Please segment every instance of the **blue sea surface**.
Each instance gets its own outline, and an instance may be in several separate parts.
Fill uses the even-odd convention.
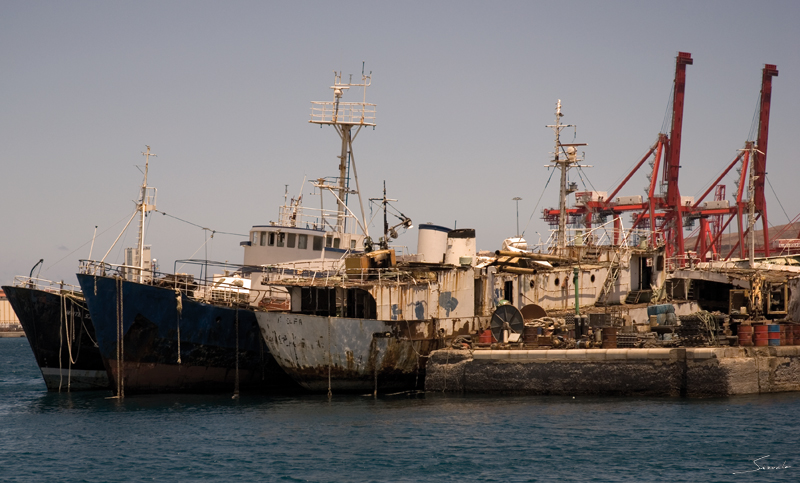
[[[235,401],[228,395],[178,395],[130,396],[121,401],[107,398],[111,392],[47,393],[26,339],[0,339],[0,481],[229,481],[354,482],[474,481],[507,482],[563,481],[634,482],[699,482],[800,481],[800,393],[697,400],[686,399],[470,396],[441,394],[361,396],[350,395],[282,397],[246,395]]]

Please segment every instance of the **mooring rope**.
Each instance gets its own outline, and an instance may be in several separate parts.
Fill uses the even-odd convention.
[[[79,349],[74,359],[72,353],[72,345],[75,338],[75,314],[74,301],[64,293],[62,297],[64,305],[64,310],[66,315],[66,309],[67,300],[70,300],[71,309],[68,320],[66,319],[67,330],[69,334],[67,341],[70,364],[73,365],[77,364],[80,353]]]
[[[373,361],[374,375],[374,388],[373,397],[377,397],[378,385],[378,355],[380,351],[376,343],[376,350]],[[375,340],[373,337],[373,341]]]
[[[123,380],[122,367],[124,355],[123,326],[124,313],[123,312],[123,278],[118,278],[114,281],[116,282],[117,296],[117,346],[116,350],[117,360],[117,398],[124,398],[124,384]]]
[[[328,320],[328,339],[327,343],[328,349],[328,398],[330,399],[332,395],[331,384],[331,367],[332,363],[331,350],[331,318],[329,315]]]
[[[75,306],[79,306],[85,314],[89,314],[88,306],[86,304],[85,299],[69,294],[63,294],[72,303],[73,311]],[[92,337],[90,332],[85,324],[84,317],[81,317],[81,322],[82,332],[85,332],[90,341],[93,343],[94,347],[100,347],[97,343]],[[78,359],[80,354],[80,351],[78,351]],[[74,360],[77,362],[77,358]]]
[[[175,288],[176,300],[177,324],[177,353],[178,351],[177,360],[177,364],[181,364],[181,349],[180,344],[181,340],[180,329],[180,324],[182,316],[182,301],[180,289]]]
[[[412,337],[409,320],[404,318],[407,327],[408,337],[409,342],[412,349],[416,356],[415,367],[415,384],[414,388],[416,391],[418,384],[419,374],[419,370],[421,354],[417,350],[414,344],[414,341]]]
[[[239,388],[240,384],[239,377],[239,319],[238,315],[239,311],[238,303],[235,310],[235,320],[236,342],[235,372],[235,385],[233,399],[239,399]]]
[[[67,339],[68,357],[69,362],[68,367],[68,379],[67,392],[71,392],[71,368],[74,363],[72,356],[72,345],[71,340],[74,335],[74,311],[72,311],[72,322],[70,325],[70,317],[67,316],[66,298],[60,293],[61,306],[61,310],[63,310],[63,329]],[[61,358],[61,354],[59,354],[59,359]]]
[[[442,392],[446,392],[446,385],[448,376],[449,368],[449,350],[447,350],[445,366],[444,367],[444,380]]]
[[[59,384],[58,391],[60,394],[63,380],[62,355],[63,340],[64,322],[64,316],[62,308],[62,304],[59,304],[59,313],[60,317],[59,332],[59,350],[58,354],[59,366]]]

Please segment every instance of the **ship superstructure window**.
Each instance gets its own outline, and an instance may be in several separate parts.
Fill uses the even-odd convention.
[[[332,237],[330,236],[326,236],[325,243],[326,248],[331,248],[332,246]]]
[[[356,241],[351,239],[350,242],[350,248],[351,250],[355,250],[356,248]]]
[[[340,239],[338,238],[334,238],[333,241],[333,248],[340,248]]]
[[[275,244],[276,233],[274,232],[268,232],[268,246],[274,246]]]
[[[505,281],[504,286],[504,297],[509,303],[509,304],[513,305],[514,296],[513,289],[513,281]]]
[[[277,243],[275,244],[279,247],[283,247],[285,245],[286,235],[285,233],[276,233]]]
[[[295,246],[296,238],[296,234],[294,233],[290,233],[287,235],[287,239],[286,246],[289,248],[294,248]]]
[[[258,243],[258,233],[260,232],[253,231],[252,234],[251,241],[252,239],[252,245],[257,245]]]
[[[261,233],[260,231],[260,245],[262,246],[266,246],[267,235],[266,232],[262,231]]]
[[[323,237],[318,236],[314,236],[313,239],[313,250],[317,251],[321,251],[323,247]]]
[[[303,287],[300,292],[301,298],[301,313],[321,316],[372,319],[377,319],[377,305],[373,296],[367,291],[360,289],[349,289],[345,290],[325,287]]]
[[[303,250],[307,249],[308,243],[308,236],[304,234],[300,234],[298,238],[298,249],[303,249]]]
[[[348,289],[346,296],[346,306],[343,311],[346,317],[352,318],[377,319],[377,308],[376,301],[370,293],[361,289]]]

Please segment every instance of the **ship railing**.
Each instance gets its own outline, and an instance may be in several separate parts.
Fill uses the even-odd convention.
[[[331,265],[329,269],[322,269],[318,267],[303,269],[299,264],[290,263],[283,266],[268,266],[260,267],[259,273],[261,274],[260,280],[263,285],[279,284],[289,281],[293,284],[323,285],[324,286],[346,282],[365,283],[396,283],[406,276],[408,272],[395,267],[387,268],[364,267],[354,268],[348,268],[342,264]],[[291,267],[288,265],[296,265]]]
[[[60,281],[59,282],[45,279],[25,276],[15,276],[13,284],[16,287],[28,288],[57,294],[65,292],[74,292],[78,293],[81,291],[80,287]]]
[[[154,278],[156,274],[153,270],[137,266],[120,264],[114,264],[92,260],[79,260],[79,273],[88,275],[105,276],[109,276],[113,277],[118,276],[127,280],[137,280],[140,272],[145,283]]]
[[[376,104],[361,102],[352,102],[312,101],[311,118],[309,122],[320,124],[345,124],[369,126],[375,126],[376,116]]]
[[[282,278],[287,276],[294,277],[317,277],[323,273],[331,275],[335,274],[341,271],[343,264],[342,259],[321,259],[315,260],[288,262],[273,265],[269,265],[257,267],[254,271]]]
[[[279,208],[279,226],[283,226],[303,228],[322,231],[334,231],[339,218],[339,213],[337,210],[316,208],[296,207],[284,205]],[[346,212],[343,216],[344,219],[357,220],[357,218],[351,214]],[[350,232],[354,233],[359,223],[351,223],[351,227]]]
[[[251,282],[243,273],[241,265],[193,259],[195,260],[177,260],[175,263],[176,273],[165,273],[148,270],[142,284],[171,289],[193,300],[217,305],[232,306],[247,306],[262,303],[273,303],[282,297],[279,290],[269,287],[255,289],[248,286]],[[131,270],[135,269],[138,275],[139,268],[90,260],[80,260],[80,273],[136,281],[130,278]],[[189,273],[176,272],[179,269],[183,269],[188,265],[199,269],[199,276]],[[223,273],[204,276],[210,269],[221,269]]]
[[[160,286],[169,286],[184,293],[189,298],[202,302],[216,305],[244,307],[248,306],[269,309],[288,309],[289,294],[285,288],[270,286],[252,286],[258,280],[253,274],[260,273],[272,273],[281,270],[276,267],[248,266],[194,259],[188,260],[176,260],[174,269],[184,270],[187,265],[199,268],[200,275],[198,277],[185,273],[167,274],[158,278],[155,282]],[[206,276],[210,270],[220,270],[224,272]]]

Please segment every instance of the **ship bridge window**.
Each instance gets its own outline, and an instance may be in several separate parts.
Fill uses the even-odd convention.
[[[260,244],[261,246],[265,246],[266,244],[267,236],[266,232],[262,231],[260,233]]]
[[[313,239],[313,250],[317,251],[321,251],[323,247],[323,237],[318,236],[314,236]]]
[[[258,243],[258,232],[253,231],[252,234],[251,241],[252,245],[257,245]]]
[[[356,248],[356,241],[354,240],[350,240],[350,248],[351,250],[355,250]]]
[[[294,248],[295,246],[296,238],[296,234],[294,233],[290,233],[287,235],[287,239],[286,246],[289,248]]]
[[[276,233],[277,243],[276,245],[279,247],[283,247],[285,245],[286,235],[287,234],[283,233],[279,232],[280,233]]]
[[[303,249],[303,250],[307,249],[308,243],[308,236],[304,234],[300,234],[298,237],[298,249]]]
[[[334,238],[333,241],[333,248],[340,248],[340,239],[338,238]]]
[[[268,246],[273,246],[275,245],[276,233],[274,232],[268,232]]]
[[[326,248],[331,248],[332,246],[332,237],[330,236],[326,236],[325,240],[325,244]]]

